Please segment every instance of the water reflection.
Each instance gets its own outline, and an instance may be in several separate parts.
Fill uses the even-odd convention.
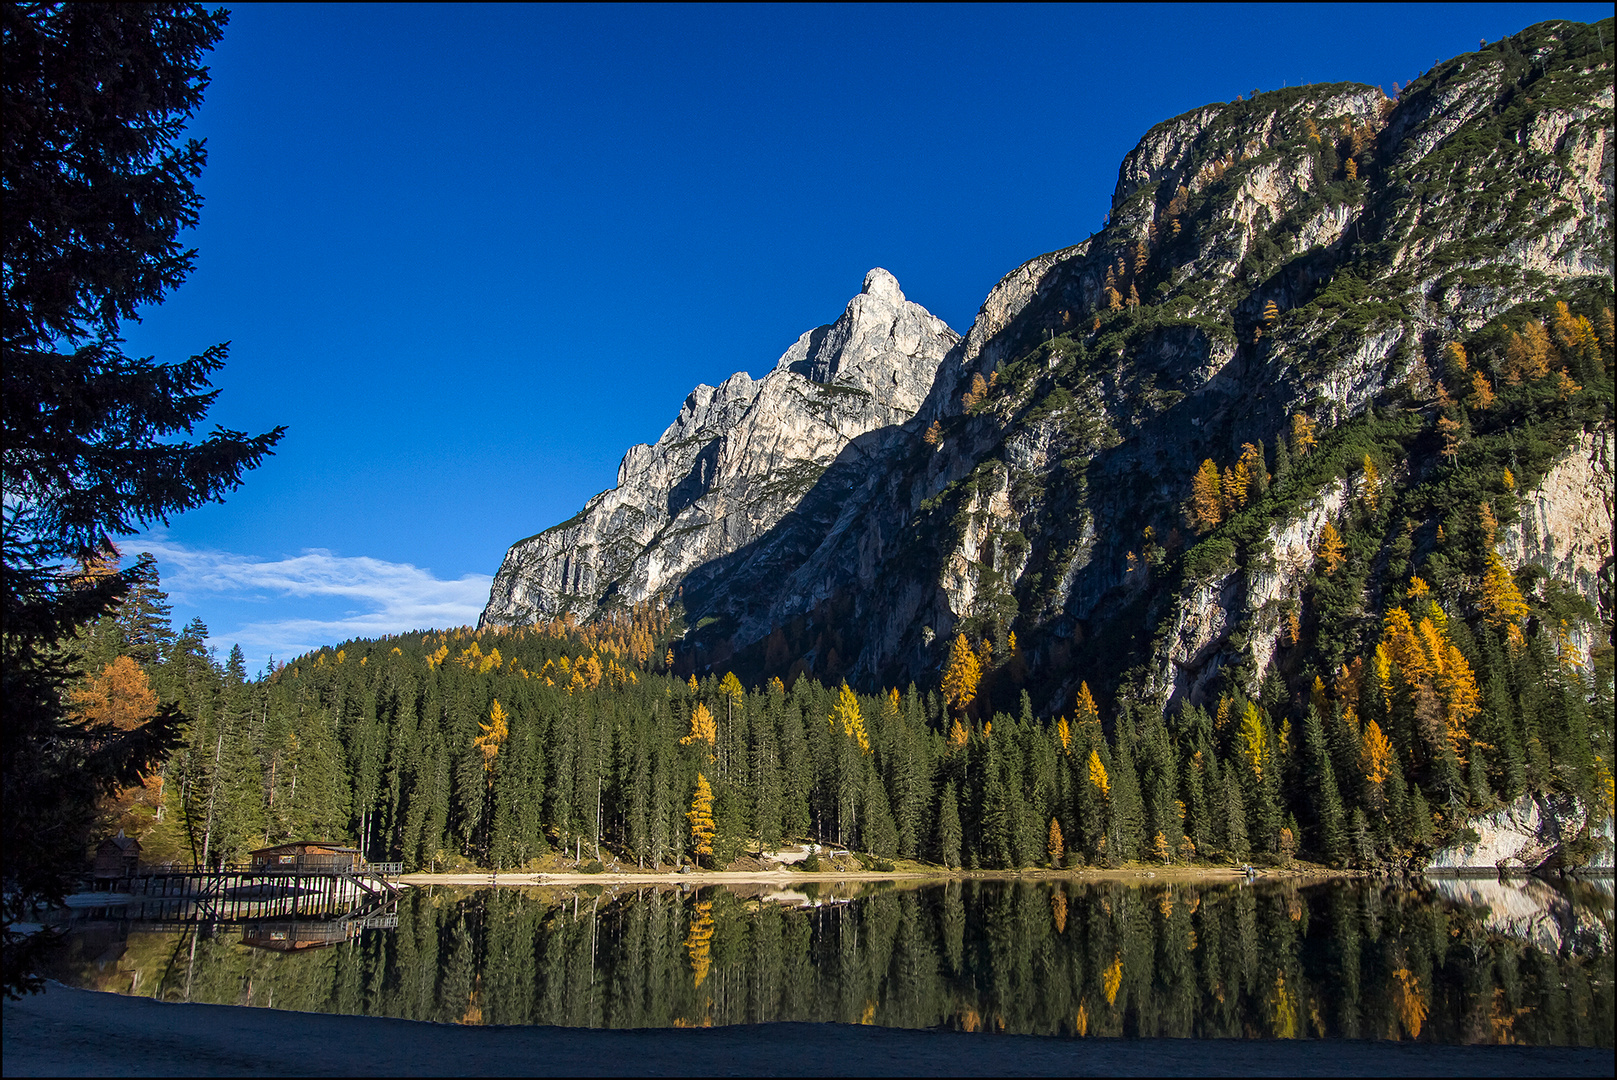
[[[1407,886],[1353,881],[1307,887],[969,881],[911,887],[885,883],[798,884],[793,887],[415,889],[377,922],[162,926],[106,920],[76,928],[57,976],[77,985],[164,998],[465,1023],[653,1027],[796,1020],[1088,1036],[1417,1039],[1430,1042],[1613,1045],[1612,897],[1610,884],[1437,880]]]

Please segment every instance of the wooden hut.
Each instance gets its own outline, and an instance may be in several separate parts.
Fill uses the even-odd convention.
[[[317,921],[313,920],[278,920],[244,924],[241,942],[251,947],[279,952],[292,952],[344,943],[359,932],[359,924],[346,920]]]
[[[299,841],[251,851],[251,871],[262,872],[310,873],[322,874],[351,872],[358,869],[361,860],[357,849],[323,841]]]
[[[94,859],[92,877],[99,881],[109,881],[133,877],[138,866],[141,846],[137,839],[128,837],[121,828],[116,836],[103,840],[97,847]]]

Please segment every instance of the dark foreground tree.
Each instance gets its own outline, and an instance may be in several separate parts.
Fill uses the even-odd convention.
[[[228,13],[179,4],[128,5],[0,3],[0,109],[4,125],[0,170],[4,186],[3,353],[0,357],[0,466],[3,470],[3,701],[3,898],[4,988],[9,997],[39,985],[34,971],[50,935],[17,931],[39,905],[59,901],[85,866],[98,796],[137,780],[174,742],[180,716],[171,708],[130,732],[69,718],[63,698],[69,676],[64,647],[76,629],[114,610],[140,573],[84,574],[76,571],[111,556],[110,534],[126,534],[222,496],[280,440],[283,428],[256,437],[218,428],[197,442],[186,441],[218,395],[209,379],[224,363],[226,344],[172,365],[124,355],[118,327],[184,281],[195,259],[177,235],[196,223],[201,200],[193,185],[206,159],[202,143],[181,136],[209,81],[202,57],[221,37]]]

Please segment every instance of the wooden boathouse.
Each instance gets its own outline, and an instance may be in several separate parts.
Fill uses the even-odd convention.
[[[121,828],[117,835],[103,840],[97,847],[93,863],[92,878],[97,882],[109,882],[132,878],[137,871],[141,849],[139,841],[126,835]]]
[[[254,873],[286,873],[312,875],[333,874],[350,874],[360,870],[362,861],[358,849],[326,842],[303,840],[250,851],[249,869]]]

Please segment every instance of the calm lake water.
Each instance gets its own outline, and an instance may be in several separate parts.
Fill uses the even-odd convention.
[[[909,886],[897,882],[655,889],[419,888],[364,920],[185,924],[116,919],[117,910],[82,912],[53,975],[73,985],[157,998],[474,1024],[538,1024],[634,1028],[794,1020],[1072,1036],[1413,1039],[1436,1042],[1613,1046],[1613,898],[1610,878],[1594,883],[1432,879],[1402,886],[1363,881],[1213,886],[971,881]]]

